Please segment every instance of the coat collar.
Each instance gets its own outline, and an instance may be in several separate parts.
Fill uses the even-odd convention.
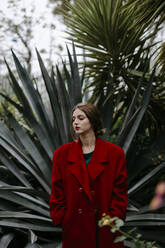
[[[105,141],[97,137],[96,140],[95,150],[94,150],[92,158],[93,158],[99,163],[106,163],[108,160],[108,153],[105,145]],[[73,162],[77,162],[79,159],[81,154],[82,156],[83,154],[80,138],[78,140],[73,142],[70,150],[68,156],[68,161]]]
[[[101,140],[100,138],[96,138],[96,142],[95,149],[92,156],[91,160],[88,165],[88,167],[86,167],[80,139],[77,140],[79,141],[74,141],[69,151],[69,153],[67,159],[69,163],[69,169],[79,182],[90,199],[92,199],[90,190],[90,186],[89,177],[91,180],[91,182],[94,182],[100,174],[102,174],[104,170],[104,166],[108,161],[108,155],[107,146],[105,145],[105,141]]]

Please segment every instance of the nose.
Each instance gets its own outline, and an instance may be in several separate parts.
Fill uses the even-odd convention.
[[[76,126],[78,123],[76,118],[75,118],[72,124],[74,125],[72,126]]]
[[[73,122],[74,124],[78,124],[78,119],[76,117]]]

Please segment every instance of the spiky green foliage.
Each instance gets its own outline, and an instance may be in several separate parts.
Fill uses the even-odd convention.
[[[25,234],[30,229],[37,233],[40,232],[39,238],[39,242],[44,241],[53,242],[54,238],[58,240],[58,235],[61,230],[53,227],[52,222],[49,216],[49,199],[51,183],[51,178],[52,158],[54,150],[61,145],[71,140],[69,129],[69,122],[71,109],[76,103],[81,102],[82,98],[81,88],[83,79],[80,78],[75,54],[73,59],[68,51],[70,62],[71,71],[70,73],[64,64],[64,70],[65,80],[56,66],[56,77],[53,72],[50,77],[48,73],[38,52],[37,51],[38,60],[40,65],[43,78],[48,96],[49,108],[47,109],[38,90],[26,71],[22,66],[13,52],[13,57],[21,83],[17,81],[6,61],[10,77],[10,82],[17,97],[19,103],[15,102],[7,96],[1,95],[17,109],[24,118],[24,126],[17,122],[15,118],[9,110],[5,108],[6,116],[3,116],[5,122],[7,122],[7,126],[0,122],[0,142],[1,150],[0,155],[1,165],[0,169],[1,173],[0,193],[1,203],[0,222],[2,227],[12,227],[21,230],[25,230]],[[10,241],[12,236],[3,236],[5,237]],[[12,127],[11,131],[8,127]],[[46,235],[50,232],[50,236]]]
[[[160,70],[160,71],[163,75],[164,77],[165,71],[165,41],[162,45],[159,53],[158,56],[156,63],[158,66],[159,64]]]
[[[164,1],[132,0],[133,1],[115,0],[86,0],[84,1],[78,0],[71,4],[67,5],[70,11],[66,13],[66,22],[68,27],[69,39],[73,41],[79,47],[83,49],[82,56],[85,56],[86,76],[91,78],[88,86],[92,86],[94,91],[91,101],[93,102],[107,92],[105,100],[109,99],[113,93],[118,96],[112,100],[115,106],[124,99],[125,106],[128,106],[138,86],[138,82],[144,71],[146,72],[143,82],[145,88],[150,74],[153,69],[153,60],[159,45],[155,42],[155,38],[158,32],[161,28],[164,20]],[[154,79],[155,83],[153,92],[147,113],[146,120],[147,125],[152,122],[149,132],[153,135],[158,134],[158,125],[161,130],[163,128],[165,119],[161,119],[165,110],[164,101],[165,86],[164,88],[164,79],[160,79],[157,72]],[[159,107],[159,113],[155,110]],[[113,90],[109,91],[110,87]]]
[[[37,54],[48,98],[48,102],[45,103],[38,89],[13,52],[13,56],[20,80],[17,80],[8,66],[11,85],[19,101],[15,102],[7,96],[2,96],[17,109],[24,118],[23,124],[17,122],[15,118],[9,110],[5,108],[6,114],[0,124],[0,159],[1,163],[0,170],[0,223],[2,235],[0,242],[5,247],[14,246],[14,242],[22,238],[23,242],[22,247],[25,247],[25,243],[28,243],[26,247],[48,248],[56,247],[58,242],[61,238],[61,229],[53,226],[49,214],[49,203],[51,180],[52,156],[55,149],[60,145],[67,142],[71,139],[69,132],[69,119],[72,106],[82,101],[82,92],[83,80],[79,73],[75,50],[72,57],[68,51],[70,70],[65,66],[62,74],[57,66],[56,72],[49,75],[38,52]],[[142,139],[141,127],[149,101],[154,81],[154,70],[147,80],[147,87],[144,87],[143,81],[144,75],[140,80],[139,85],[131,104],[127,105],[120,116],[120,109],[124,100],[120,101],[115,101],[116,105],[112,104],[114,96],[113,89],[109,88],[98,101],[97,105],[101,112],[107,132],[108,137],[111,129],[112,138],[123,147],[127,155],[129,180],[129,213],[127,218],[126,227],[138,226],[146,239],[148,232],[143,231],[143,227],[148,227],[156,232],[152,237],[159,240],[158,230],[157,226],[165,224],[163,215],[151,214],[147,207],[152,196],[145,199],[149,192],[145,190],[147,185],[149,188],[153,180],[157,181],[157,178],[164,169],[164,165],[163,161],[159,161],[157,167],[153,169],[152,160],[149,155],[148,160],[143,162],[144,150],[137,148],[137,138],[139,134]],[[106,95],[110,92],[113,94],[106,100]],[[137,197],[141,194],[142,201]],[[123,94],[119,87],[120,94]],[[150,170],[147,173],[144,169]],[[163,142],[162,149],[165,147]]]
[[[98,83],[104,72],[105,78],[110,70],[114,77],[122,76],[125,78],[127,73],[132,69],[138,68],[145,53],[147,51],[151,49],[152,44],[148,45],[148,42],[155,36],[158,31],[158,24],[155,31],[153,27],[157,23],[153,23],[160,13],[163,13],[164,5],[161,0],[151,6],[147,1],[127,1],[119,0],[115,1],[111,0],[87,0],[83,1],[79,0],[73,4],[69,5],[70,13],[67,17],[67,24],[70,28],[68,32],[70,35],[70,39],[74,41],[79,47],[87,49],[86,50],[85,56],[89,57],[91,61],[86,61],[86,65],[89,69],[88,72],[90,76],[93,76]],[[155,13],[152,7],[154,5],[154,9],[159,7],[159,11]],[[125,83],[129,85],[129,81]]]

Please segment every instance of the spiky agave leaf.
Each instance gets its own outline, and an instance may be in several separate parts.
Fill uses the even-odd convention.
[[[125,127],[121,130],[121,134],[119,134],[119,138],[118,143],[122,146],[126,153],[127,153],[128,150],[130,146],[131,142],[133,139],[134,135],[135,135],[140,123],[142,118],[143,118],[144,113],[145,113],[150,99],[151,93],[152,88],[153,78],[155,71],[152,72],[149,83],[145,91],[144,92],[138,112],[136,110],[137,115],[135,115],[131,118],[130,119],[128,123],[127,127]],[[132,122],[133,120],[133,126],[132,124],[130,127],[129,122]],[[132,108],[132,105],[130,105],[130,108]],[[122,140],[124,140],[124,143],[122,143]],[[123,137],[123,132],[124,134],[125,137]],[[135,96],[136,98],[136,94],[135,92]],[[125,131],[128,130],[128,132]]]
[[[7,248],[10,243],[14,237],[14,234],[12,233],[7,234],[3,235],[0,239],[0,247]]]

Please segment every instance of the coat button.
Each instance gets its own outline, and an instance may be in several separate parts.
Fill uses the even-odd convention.
[[[95,191],[93,189],[91,192],[92,197],[93,196],[95,195]]]
[[[83,188],[81,186],[79,189],[79,192],[83,192]]]
[[[95,214],[99,211],[98,210],[96,207],[94,210]]]
[[[83,212],[83,211],[80,207],[78,210],[79,215],[80,214],[84,213]]]

